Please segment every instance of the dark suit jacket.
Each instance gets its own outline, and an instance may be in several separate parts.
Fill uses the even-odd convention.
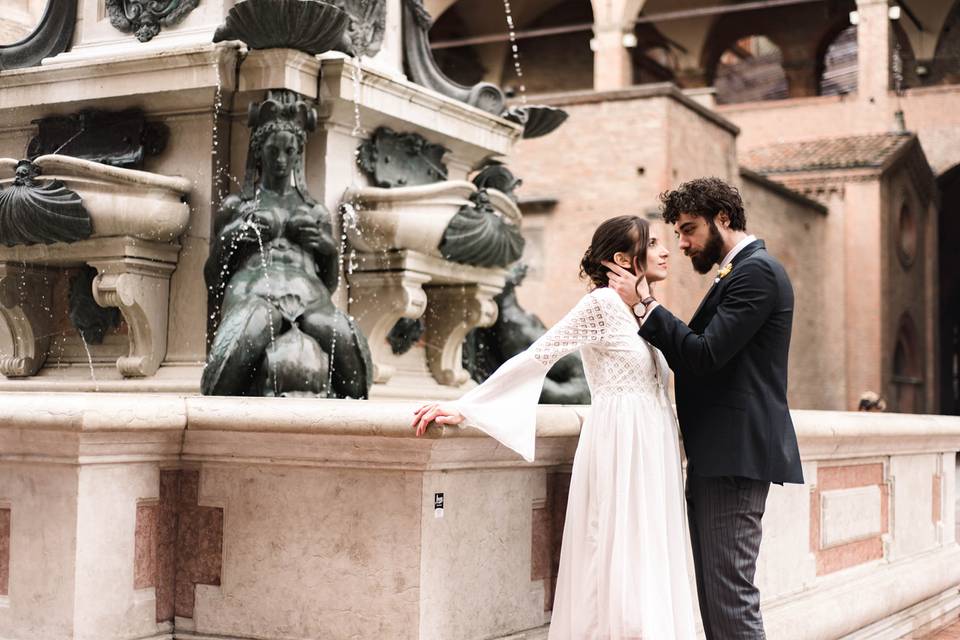
[[[758,240],[744,247],[733,260],[733,271],[713,286],[687,326],[661,305],[653,310],[639,331],[641,336],[662,351],[675,374],[677,411],[690,473],[705,476],[737,476],[780,483],[803,483],[803,478],[797,441],[787,402],[787,367],[794,303],[793,289],[783,266],[766,252],[764,243]]]

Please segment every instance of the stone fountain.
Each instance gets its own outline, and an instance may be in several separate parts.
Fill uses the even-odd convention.
[[[426,38],[431,20],[420,0],[48,0],[48,16],[28,39],[0,47],[0,506],[0,637],[11,640],[258,639],[542,640],[547,635],[570,467],[586,407],[549,405],[538,412],[537,461],[530,465],[474,429],[437,429],[414,439],[408,421],[419,401],[456,397],[544,330],[515,300],[524,221],[511,193],[517,181],[502,164],[518,141],[552,132],[567,115],[551,107],[509,107],[497,86],[455,84],[436,67]],[[763,524],[775,548],[760,576],[782,597],[763,605],[772,630],[816,627],[813,637],[841,637],[926,598],[931,604],[910,614],[931,617],[958,599],[960,552],[953,534],[954,453],[960,446],[957,420],[800,412],[796,417],[806,472],[823,486],[788,488]],[[805,521],[831,537],[848,535],[841,496],[851,489],[877,498],[877,520],[857,548],[871,554],[861,574],[820,576],[821,563],[849,559],[834,549],[814,558]],[[583,399],[583,371],[568,359],[545,389],[562,402]],[[881,514],[908,513],[891,541]],[[859,619],[844,615],[857,599],[877,604]],[[926,513],[903,496],[929,495]]]
[[[525,467],[485,436],[412,438],[404,423],[415,399],[455,397],[475,383],[464,365],[463,342],[474,329],[494,325],[510,266],[523,254],[522,217],[507,182],[469,178],[509,152],[518,140],[559,126],[564,114],[547,108],[508,109],[497,86],[457,86],[439,71],[426,44],[427,14],[417,0],[174,0],[166,4],[113,0],[50,0],[66,19],[42,24],[28,42],[0,49],[0,323],[0,571],[0,636],[13,639],[136,638],[490,638],[543,627],[550,571],[531,577],[530,516],[555,508],[551,490],[576,441],[577,414],[560,412],[536,466]],[[486,578],[510,585],[497,596],[515,609],[507,618],[473,614],[469,589],[475,570],[453,579],[451,569],[463,560],[459,539],[485,559]],[[507,517],[507,534],[528,542],[499,550],[477,535],[497,493],[514,496],[493,509]]]

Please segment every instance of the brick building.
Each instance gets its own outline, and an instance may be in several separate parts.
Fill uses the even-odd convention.
[[[855,409],[860,394],[870,389],[884,395],[893,411],[959,414],[960,254],[950,244],[960,228],[960,0],[856,1],[806,0],[736,3],[695,0],[512,0],[522,78],[518,76],[502,10],[487,0],[427,0],[435,24],[430,34],[436,56],[450,76],[465,83],[487,80],[500,84],[518,100],[561,106],[571,114],[564,126],[548,137],[521,142],[509,166],[524,182],[520,191],[531,272],[519,293],[522,303],[551,324],[586,290],[576,273],[579,258],[598,222],[613,215],[634,211],[656,219],[658,193],[699,175],[715,175],[738,184],[745,198],[749,226],[788,267],[798,294],[791,362],[791,400],[795,408]],[[674,250],[671,277],[658,295],[683,316],[692,314],[710,279],[695,274],[684,257]]]

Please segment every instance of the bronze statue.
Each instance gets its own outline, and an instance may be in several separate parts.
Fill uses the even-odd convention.
[[[335,306],[331,297],[339,280],[339,248],[334,239],[330,212],[310,196],[305,187],[303,156],[307,133],[316,127],[316,111],[289,91],[271,91],[265,101],[251,107],[248,125],[252,127],[244,186],[240,194],[225,198],[218,213],[211,253],[205,271],[215,299],[222,296],[222,312],[202,380],[202,393],[209,395],[302,395],[366,398],[373,380],[368,344],[356,324]]]
[[[526,276],[527,266],[522,263],[516,263],[511,270],[502,292],[495,297],[499,310],[497,320],[493,326],[474,330],[467,336],[463,351],[464,366],[476,382],[481,383],[506,361],[525,350],[546,332],[546,327],[538,317],[519,306],[515,290]],[[540,399],[540,404],[589,404],[591,399],[581,359],[577,353],[571,353],[558,360],[547,374]]]

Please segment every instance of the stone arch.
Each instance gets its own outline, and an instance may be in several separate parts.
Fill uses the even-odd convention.
[[[848,14],[839,17],[827,27],[817,47],[815,73],[818,80],[818,95],[834,95],[856,91],[857,85],[857,61],[856,26],[850,24]],[[837,47],[843,47],[845,41],[852,34],[853,38],[852,55],[845,51],[837,51]],[[830,71],[835,72],[829,77],[825,77]],[[852,66],[852,72],[845,67]],[[851,60],[845,60],[849,56]],[[833,60],[827,59],[833,56]]]
[[[892,363],[893,409],[902,413],[921,413],[925,410],[923,394],[923,373],[924,365],[918,330],[914,321],[909,312],[904,312],[900,318],[894,344]]]
[[[891,57],[889,87],[894,90],[898,87],[895,81],[896,70],[893,63],[893,56],[895,51],[899,51],[901,79],[900,90],[921,86],[923,83],[917,73],[917,60],[909,37],[903,28],[900,20],[891,21],[890,40]]]
[[[521,39],[518,46],[525,80],[533,80],[535,85],[526,87],[531,92],[577,88],[588,88],[592,85],[593,57],[590,47],[591,30],[587,27],[580,32]],[[493,42],[435,49],[434,54],[442,70],[454,80],[466,84],[484,80],[510,88],[515,73],[508,39]],[[506,34],[506,23],[502,4],[491,0],[434,0],[426,4],[443,10],[434,16],[434,24],[430,33],[431,41],[450,40],[493,34]],[[593,24],[592,0],[535,0],[526,2],[512,2],[512,13],[517,30],[584,23]],[[575,53],[574,60],[585,64],[575,65],[576,69],[564,70],[564,63],[543,67],[545,56],[554,57],[539,51],[544,48],[549,49],[551,39],[555,45],[557,41],[566,41],[566,47],[558,47],[561,54]],[[580,8],[579,17],[572,23],[564,16],[571,5]],[[554,82],[548,77],[543,77],[545,72],[552,72],[560,82]],[[577,80],[572,86],[570,80]]]
[[[789,94],[788,79],[783,63],[783,52],[779,44],[763,34],[755,33],[736,39],[719,52],[706,70],[709,83],[715,87],[717,104],[786,98]]]
[[[541,93],[591,89],[593,85],[594,57],[590,44],[594,32],[589,30],[521,40],[519,44],[521,65],[526,88],[529,93]],[[529,17],[519,27],[525,29],[534,29],[591,23],[595,20],[591,0],[558,0],[551,8]],[[505,90],[509,91],[518,84],[511,54],[507,55],[503,62],[501,81]]]
[[[955,0],[944,22],[937,40],[930,76],[928,83],[945,84],[960,83],[960,0]]]
[[[660,82],[674,82],[679,65],[673,43],[660,32],[654,24],[636,24],[633,31],[637,39],[637,46],[631,49],[631,55],[633,70],[633,84],[642,84]]]
[[[734,43],[751,36],[761,36],[767,38],[782,51],[783,44],[776,35],[772,34],[766,21],[759,20],[754,17],[737,21],[732,14],[715,19],[708,32],[701,54],[701,67],[705,72],[707,83],[712,85],[715,80],[717,68],[721,57]]]

